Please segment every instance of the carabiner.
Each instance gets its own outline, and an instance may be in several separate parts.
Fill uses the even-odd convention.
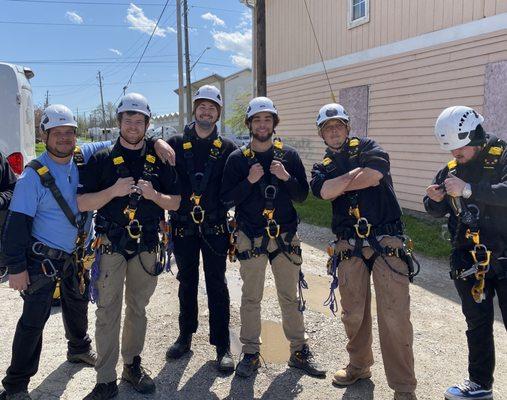
[[[137,219],[132,219],[126,227],[128,233],[131,238],[136,240],[140,238],[142,230],[142,226]],[[132,232],[132,230],[136,230],[136,232]]]
[[[51,260],[46,258],[41,263],[41,267],[45,276],[49,278],[53,278],[57,275],[57,271],[53,264]],[[51,267],[51,272],[49,273],[47,272],[46,265],[49,265],[50,269]]]
[[[205,210],[203,210],[201,206],[197,205],[195,205],[190,213],[192,218],[194,222],[195,223],[199,225],[203,223],[205,214]]]
[[[40,251],[39,251],[36,249],[40,246],[41,248],[45,245],[41,242],[34,242],[32,246],[32,252],[36,255],[41,256],[45,256],[45,254]]]

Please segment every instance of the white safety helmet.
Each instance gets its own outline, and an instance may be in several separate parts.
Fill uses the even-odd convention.
[[[136,93],[128,93],[122,97],[118,105],[116,113],[117,115],[124,112],[135,112],[140,113],[151,118],[151,110],[148,103],[147,99],[143,95]]]
[[[320,127],[327,121],[335,119],[345,121],[348,125],[350,118],[348,114],[342,105],[335,103],[331,103],[323,106],[319,111],[316,122],[316,126]]]
[[[219,107],[223,107],[223,100],[219,89],[214,86],[210,85],[204,85],[199,88],[195,94],[193,100],[194,105],[197,100],[209,100],[219,105]]]
[[[78,127],[77,122],[72,112],[69,108],[64,105],[58,104],[47,106],[41,117],[41,122],[40,127],[42,131],[46,131],[52,128],[60,126],[70,126],[76,128]]]
[[[246,113],[245,121],[247,121],[255,115],[261,112],[268,112],[272,114],[278,118],[278,112],[272,100],[266,97],[256,97],[250,101]]]
[[[471,108],[464,106],[451,106],[442,111],[437,120],[435,126],[435,136],[440,145],[443,150],[450,151],[469,145],[481,145],[485,139],[485,134],[481,125],[484,121],[484,117]]]

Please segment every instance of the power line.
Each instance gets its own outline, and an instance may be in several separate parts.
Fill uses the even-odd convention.
[[[126,84],[123,88],[123,95],[131,82],[133,77],[139,66],[154,35],[158,27],[160,21],[166,9],[169,2],[169,0],[166,0],[165,4],[156,23],[154,28],[138,61],[129,79]],[[120,95],[114,104],[116,104],[120,97],[121,97],[121,93]]]
[[[161,3],[127,2],[123,3],[102,1],[74,1],[52,0],[3,0],[6,1],[18,3],[31,3],[54,4],[63,4],[86,5],[91,5],[124,6],[128,6],[131,4],[138,6],[161,6],[165,3]],[[197,8],[216,11],[220,11],[236,13],[243,13],[243,11],[230,9],[210,7],[197,5],[192,5],[191,8]]]
[[[1,20],[0,24],[28,25],[41,26],[62,26],[69,27],[92,28],[98,28],[96,27],[105,28],[126,28],[130,29],[143,28],[151,28],[153,25],[136,25],[136,26],[121,24],[87,24],[65,23],[47,22],[25,21],[5,21]],[[193,27],[192,25],[191,29],[198,30],[204,30],[207,28],[199,27]],[[175,28],[173,27],[166,27],[169,28]],[[161,29],[166,29],[165,27]]]

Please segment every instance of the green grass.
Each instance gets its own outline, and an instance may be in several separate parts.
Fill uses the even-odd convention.
[[[450,250],[450,244],[441,238],[441,222],[428,221],[412,216],[404,215],[403,220],[406,226],[406,234],[411,237],[414,242],[416,252],[428,256],[440,258],[448,257]],[[330,227],[332,214],[330,202],[318,199],[310,194],[307,200],[302,204],[295,204],[298,214],[303,222],[319,226]]]
[[[40,143],[36,143],[35,146],[36,156],[38,156],[44,152],[46,148],[45,149],[45,144],[42,142],[38,142]]]

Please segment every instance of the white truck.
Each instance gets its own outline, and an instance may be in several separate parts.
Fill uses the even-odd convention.
[[[16,174],[20,174],[26,163],[35,157],[35,143],[34,110],[32,98],[32,89],[29,81],[34,75],[31,69],[26,67],[10,64],[0,62],[0,150],[6,157],[11,167]]]

